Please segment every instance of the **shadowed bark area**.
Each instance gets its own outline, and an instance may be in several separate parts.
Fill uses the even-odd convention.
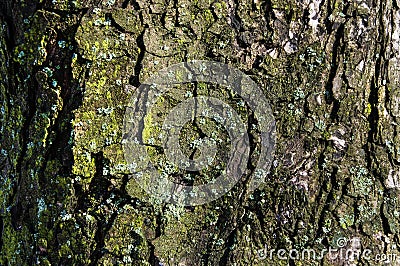
[[[400,160],[399,120],[400,116],[400,3],[396,1],[343,1],[339,0],[275,1],[224,0],[202,1],[171,0],[45,1],[4,0],[0,4],[0,113],[0,265],[340,265],[382,265],[384,261],[374,256],[397,254],[386,261],[392,266],[400,262],[399,216]],[[158,138],[160,133],[154,125],[162,122],[170,110],[183,100],[201,95],[215,97],[232,106],[246,125],[250,139],[250,156],[242,180],[223,197],[204,206],[182,207],[155,201],[137,185],[122,150],[122,126],[126,107],[133,93],[151,75],[170,65],[196,59],[222,62],[241,70],[256,81],[270,103],[276,122],[277,143],[273,165],[263,185],[250,195],[245,193],[260,152],[260,140],[256,117],[249,106],[227,88],[204,83],[185,84],[162,96],[142,123],[148,156],[163,174],[182,184],[201,184],[214,178],[222,171],[229,141],[228,133],[211,119],[197,119],[182,128],[180,142],[183,153],[192,159],[199,155],[192,141],[207,137],[219,142],[217,159],[209,170],[187,173],[168,166]],[[351,262],[335,253],[314,259],[278,254],[278,249],[303,251],[314,249],[317,254],[330,247],[342,252],[371,250],[370,258],[361,257]]]

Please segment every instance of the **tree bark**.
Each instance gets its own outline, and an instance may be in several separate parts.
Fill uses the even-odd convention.
[[[398,254],[392,265],[400,264],[399,216],[400,162],[399,117],[400,83],[400,1],[361,1],[321,0],[293,1],[264,0],[168,1],[115,0],[101,1],[43,1],[4,0],[0,5],[1,140],[0,225],[0,265],[351,265],[350,260],[327,255],[320,259],[279,258],[278,249],[290,250],[359,249],[355,240],[359,239],[362,250],[371,250],[371,258],[378,254]],[[122,129],[124,114],[132,93],[152,74],[170,65],[195,59],[223,62],[241,70],[257,82],[269,101],[276,121],[276,147],[274,161],[265,183],[250,195],[244,193],[248,179],[244,178],[228,194],[203,206],[185,207],[152,201],[131,176],[122,148]],[[247,105],[242,117],[249,125],[251,148],[246,177],[250,176],[259,152],[258,131],[250,129],[258,123]],[[204,130],[198,123],[183,129],[182,149],[195,155],[188,142],[205,134],[218,125],[206,120]],[[201,84],[178,89],[220,98],[232,105],[238,103],[236,96]],[[179,102],[183,94],[167,95],[154,112],[166,113]],[[359,257],[352,265],[381,265],[383,261]],[[215,172],[194,173],[191,184],[213,177]],[[163,162],[158,147],[147,147],[153,162]],[[338,249],[338,240],[345,240],[348,244]],[[223,143],[228,143],[225,133],[219,132]],[[183,178],[182,173],[170,178]]]

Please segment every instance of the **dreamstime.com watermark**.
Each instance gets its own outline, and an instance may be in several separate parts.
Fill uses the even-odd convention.
[[[275,121],[270,107],[262,91],[252,79],[239,70],[228,65],[216,62],[195,60],[188,62],[175,64],[159,71],[146,80],[135,90],[127,107],[124,119],[123,136],[123,143],[124,154],[130,170],[138,184],[152,197],[162,201],[181,205],[192,206],[204,204],[223,196],[237,183],[246,171],[250,150],[247,122],[242,121],[239,115],[231,106],[220,99],[203,95],[183,100],[168,112],[159,133],[156,139],[161,139],[162,143],[160,147],[171,165],[185,171],[199,171],[208,166],[214,160],[217,148],[214,139],[203,139],[199,142],[200,158],[187,158],[181,150],[179,143],[180,133],[184,125],[196,118],[206,117],[215,120],[224,127],[230,138],[229,158],[222,174],[205,184],[189,186],[176,183],[168,179],[168,175],[163,175],[153,166],[146,148],[153,144],[144,137],[146,129],[146,121],[158,99],[164,95],[171,92],[183,93],[175,90],[178,85],[199,82],[217,85],[228,88],[241,97],[253,114],[257,121],[257,126],[260,142],[260,151],[256,167],[252,173],[247,188],[250,193],[263,183],[271,165],[275,144]]]
[[[400,254],[396,253],[374,254],[373,251],[367,248],[362,248],[361,241],[357,236],[350,239],[344,238],[338,238],[336,241],[336,247],[325,248],[320,250],[312,249],[304,249],[300,250],[296,249],[269,249],[266,247],[257,251],[258,259],[263,260],[269,259],[270,260],[285,260],[308,261],[320,261],[326,258],[331,261],[352,262],[361,260],[368,261],[373,261],[381,263],[400,263]]]

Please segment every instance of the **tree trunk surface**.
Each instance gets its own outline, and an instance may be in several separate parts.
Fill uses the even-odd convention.
[[[303,1],[251,0],[150,0],[74,0],[3,0],[0,4],[0,71],[1,75],[0,190],[0,265],[383,265],[400,265],[400,134],[400,0],[378,1],[307,0]],[[268,100],[276,122],[276,148],[270,172],[261,186],[252,193],[244,193],[260,152],[257,122],[248,105],[235,109],[249,126],[250,155],[244,177],[224,196],[207,204],[189,207],[156,201],[140,187],[132,176],[122,145],[124,115],[132,95],[145,80],[165,67],[190,60],[204,60],[221,62],[240,70],[257,83]],[[211,96],[235,106],[241,105],[237,95],[227,93],[227,89],[199,83],[182,85],[159,100],[144,123],[147,139],[157,135],[153,123],[162,122],[169,111],[188,94]],[[230,137],[211,118],[184,126],[180,141],[183,152],[197,157],[198,153],[189,143],[197,138],[216,134],[222,159]],[[189,184],[199,184],[215,177],[216,169],[191,173],[185,177],[181,170],[171,173],[161,167],[165,160],[157,143],[147,147],[148,157],[170,178]],[[339,251],[370,251],[369,258],[363,255],[353,259],[338,256]],[[336,251],[317,258],[301,257],[302,251],[314,250],[318,254],[331,248]]]

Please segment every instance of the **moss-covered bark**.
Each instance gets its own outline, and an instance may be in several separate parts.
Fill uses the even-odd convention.
[[[0,5],[1,140],[0,153],[1,170],[0,195],[1,265],[187,265],[287,265],[288,260],[261,258],[257,252],[266,246],[270,249],[321,249],[335,246],[337,239],[360,237],[363,249],[371,249],[374,254],[400,254],[399,230],[400,144],[399,136],[400,64],[399,48],[400,22],[399,1],[263,1],[235,0],[195,1],[178,0],[170,1],[90,1],[16,1],[4,0]],[[225,196],[206,205],[188,208],[151,201],[130,176],[121,145],[123,116],[132,92],[150,75],[167,66],[194,59],[220,61],[240,69],[257,82],[270,102],[277,124],[277,144],[273,166],[265,184],[248,197],[243,193],[247,181],[240,182]],[[250,125],[256,123],[249,109],[240,105],[240,99],[223,88],[209,88],[205,83],[182,88],[182,94],[166,95],[157,105],[156,112],[165,113],[181,99],[196,94],[217,97],[234,106]],[[188,143],[217,127],[211,120],[183,130],[182,147],[187,154],[194,152]],[[321,260],[289,260],[290,265],[342,265],[346,262],[325,257]],[[212,178],[215,170],[186,176],[171,176],[189,184]],[[259,153],[257,130],[249,127],[252,146],[248,176]],[[149,147],[149,153],[159,164],[163,160],[156,147]],[[360,259],[355,265],[379,265],[383,262]],[[148,117],[147,136],[152,137],[151,124],[157,116]],[[223,130],[217,130],[223,144],[228,141]]]

